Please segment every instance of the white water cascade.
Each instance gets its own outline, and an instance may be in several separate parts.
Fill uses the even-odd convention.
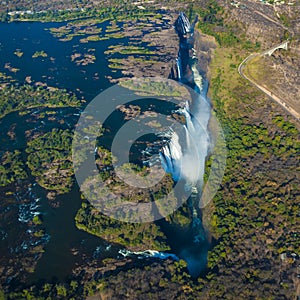
[[[177,65],[178,80],[183,83],[190,74],[187,74],[188,67],[192,74],[192,81],[188,82],[194,86],[194,91],[191,91],[191,100],[186,102],[184,107],[176,112],[184,117],[186,123],[175,128],[171,127],[167,132],[160,133],[163,143],[163,148],[160,142],[145,150],[143,154],[151,155],[159,149],[159,157],[162,165],[166,172],[171,174],[175,182],[182,181],[185,183],[185,191],[192,191],[189,205],[191,209],[192,213],[190,236],[190,241],[188,242],[181,238],[185,244],[179,245],[176,254],[148,250],[139,252],[131,252],[127,250],[120,250],[118,253],[125,257],[130,256],[136,256],[139,258],[152,257],[162,259],[171,259],[176,260],[183,259],[187,262],[189,271],[192,276],[197,277],[205,267],[207,262],[207,258],[208,244],[206,240],[206,233],[204,232],[198,207],[199,201],[198,195],[202,192],[206,158],[210,148],[210,138],[208,132],[208,127],[211,111],[211,107],[209,101],[206,97],[208,82],[203,79],[197,68],[198,62],[196,52],[193,48],[193,27],[190,26],[188,20],[184,14],[180,14],[175,26],[181,40],[179,53],[176,61]],[[193,49],[193,57],[189,57],[189,49]],[[190,38],[185,38],[188,33]],[[149,165],[152,161],[146,161]]]
[[[137,256],[138,258],[142,258],[149,257],[163,259],[171,259],[176,261],[180,260],[179,259],[176,255],[171,253],[161,252],[154,250],[149,250],[134,252],[130,251],[126,249],[122,249],[120,250],[119,251],[119,255],[120,254],[124,257],[133,256]]]
[[[177,59],[176,58],[177,70],[179,81],[180,81],[182,77],[181,60],[181,59],[179,55]]]
[[[181,134],[171,130],[171,135],[170,142],[164,146],[160,154],[162,164],[167,172],[170,173],[175,181],[181,180],[185,180],[187,184],[190,188],[194,186],[201,190],[203,180],[205,161],[209,148],[209,137],[207,129],[210,116],[210,112],[211,108],[209,102],[203,94],[202,78],[194,65],[192,68],[194,77],[195,87],[195,92],[192,98],[192,103],[190,104],[187,102],[184,108],[179,111],[180,114],[184,115],[186,123],[184,126],[184,130]]]

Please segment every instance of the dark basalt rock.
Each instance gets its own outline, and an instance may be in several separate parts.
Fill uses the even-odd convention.
[[[181,12],[175,23],[175,28],[179,36],[182,36],[188,34],[190,31],[191,33],[191,26],[189,21],[186,15],[182,12]]]
[[[194,37],[193,38],[194,33],[194,29],[195,23],[197,20],[196,18],[192,25],[191,24],[186,15],[181,11],[178,17],[174,24],[177,33],[180,41],[178,54],[177,61],[177,77],[176,79],[184,83],[189,84],[193,88],[194,84],[193,81],[193,77],[190,64],[190,60],[193,55]],[[173,73],[174,76],[174,70]]]

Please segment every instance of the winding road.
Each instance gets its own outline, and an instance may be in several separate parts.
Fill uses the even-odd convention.
[[[296,111],[296,110],[292,108],[282,99],[277,96],[269,90],[256,82],[252,79],[246,76],[243,72],[243,70],[246,65],[249,61],[255,57],[260,56],[266,55],[267,53],[271,51],[275,48],[279,47],[285,44],[287,42],[284,42],[261,53],[253,53],[246,57],[239,66],[238,69],[239,74],[263,92],[274,101],[280,105],[294,117],[299,121],[300,121],[300,113]]]

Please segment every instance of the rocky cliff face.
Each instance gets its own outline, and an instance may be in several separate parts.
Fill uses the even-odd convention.
[[[203,76],[208,78],[209,76],[209,69],[208,67],[211,61],[213,51],[216,47],[216,43],[214,37],[206,35],[197,30],[195,30],[194,35],[195,42],[194,47],[198,60],[199,70],[201,74],[205,74]]]
[[[191,84],[193,81],[193,77],[190,65],[191,61],[195,54],[198,60],[197,68],[200,74],[202,74],[205,78],[208,71],[208,66],[211,60],[212,52],[216,45],[214,37],[206,35],[197,30],[196,27],[197,17],[192,25],[191,25],[188,19],[184,13],[180,13],[174,25],[177,32],[180,40],[180,44],[178,56],[181,66],[182,76],[181,81],[185,83]],[[178,80],[180,75],[178,71],[178,67],[174,59],[171,69],[170,73],[169,78],[173,79]]]
[[[182,12],[181,12],[175,23],[175,28],[179,36],[183,36],[186,35],[191,32],[191,25],[186,15]]]
[[[175,21],[174,26],[179,38],[179,47],[176,61],[176,65],[173,65],[171,71],[170,78],[178,80],[184,83],[193,84],[192,72],[189,63],[192,56],[191,50],[194,44],[194,40],[192,36],[193,28],[190,24],[189,20],[185,14],[181,12]],[[176,68],[176,71],[173,69]],[[176,74],[174,78],[173,76]]]
[[[283,50],[277,51],[270,57],[265,57],[265,70],[271,74],[269,82],[266,83],[271,90],[275,94],[279,97],[285,100],[288,105],[300,113],[300,72],[299,68],[300,64],[300,52],[294,47],[295,45],[291,44],[291,49],[287,52]]]
[[[244,33],[248,39],[254,42],[256,41],[260,42],[263,47],[266,48],[287,38],[287,36],[299,37],[300,29],[299,21],[300,5],[282,5],[278,6],[268,5],[258,1],[246,0],[236,1],[237,5],[232,5],[230,1],[222,0],[218,0],[219,5],[225,8],[226,12],[226,23],[230,23],[231,25],[236,26],[236,30],[241,33]]]

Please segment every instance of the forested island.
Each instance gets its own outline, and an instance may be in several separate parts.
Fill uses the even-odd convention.
[[[286,102],[297,110],[299,103],[294,100],[298,94],[297,67],[300,61],[298,52],[300,31],[297,21],[299,6],[286,3],[274,6],[254,1],[229,2],[221,1],[175,1],[130,3],[116,0],[106,4],[95,1],[43,1],[29,5],[24,1],[10,1],[0,6],[3,31],[7,30],[12,37],[9,43],[4,33],[0,34],[0,99],[1,145],[0,190],[1,196],[0,246],[2,255],[0,261],[0,299],[117,299],[295,299],[299,298],[300,229],[299,206],[300,199],[299,186],[299,121],[239,74],[238,67],[249,54],[264,51],[288,39],[290,44],[287,51],[280,49],[270,56],[261,57],[265,68],[252,65],[253,76],[274,94],[280,96],[286,92]],[[185,12],[191,22],[198,16],[194,36],[199,70],[209,82],[208,94],[212,105],[212,113],[217,116],[223,128],[227,150],[226,170],[220,188],[212,201],[201,212],[203,225],[208,243],[207,265],[198,277],[192,276],[188,267],[191,262],[184,258],[181,246],[188,244],[193,212],[187,202],[167,218],[150,223],[127,223],[112,219],[96,210],[79,190],[75,179],[72,160],[72,142],[76,123],[81,112],[98,93],[125,78],[154,76],[178,80],[176,61],[180,40],[173,26],[180,12]],[[169,175],[149,194],[139,190],[127,190],[113,175],[111,167],[114,159],[104,141],[95,151],[95,161],[103,180],[113,189],[124,192],[124,196],[137,202],[169,192],[175,183]],[[139,253],[149,249],[178,255],[178,260],[134,255],[122,256],[120,249]],[[119,119],[128,120],[143,113],[143,109],[135,104],[119,107],[116,113]],[[159,91],[166,96],[179,96],[158,83],[152,87],[141,87],[141,93]],[[272,65],[275,71],[274,82],[281,83],[275,86],[268,77]],[[211,160],[207,159],[204,181],[208,178]],[[184,123],[182,118],[171,110],[170,117]],[[136,170],[141,174],[147,173],[147,168],[136,165]],[[88,142],[89,136],[82,136],[82,143]],[[124,87],[130,87],[130,81],[124,81]],[[286,80],[290,88],[283,87]]]

